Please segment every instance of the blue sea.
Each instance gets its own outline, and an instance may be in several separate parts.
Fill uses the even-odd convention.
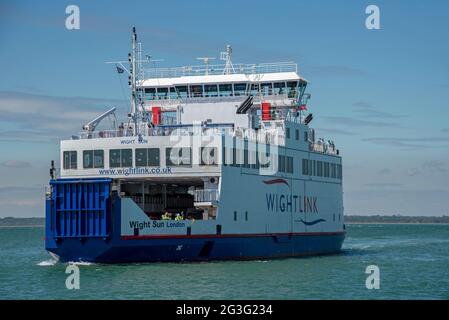
[[[70,290],[66,288],[66,264],[56,263],[44,249],[44,227],[0,227],[0,299],[449,299],[449,225],[412,225],[352,224],[347,227],[347,237],[341,254],[327,256],[261,261],[194,263],[165,263],[110,265],[82,263],[78,265],[80,272],[80,290]],[[380,289],[367,289],[365,283],[368,276],[365,272],[368,265],[376,265],[379,269]]]

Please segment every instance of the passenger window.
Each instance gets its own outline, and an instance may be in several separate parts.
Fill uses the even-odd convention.
[[[86,169],[93,168],[93,150],[84,150],[83,153],[83,168]]]
[[[147,166],[148,161],[147,160],[147,149],[139,148],[138,147],[135,151],[135,157],[136,167],[143,167]]]
[[[109,150],[109,164],[110,168],[113,168],[120,167],[120,162],[121,164],[120,157],[120,149],[113,149]]]
[[[214,97],[218,96],[218,92],[217,85],[215,84],[211,85],[206,85],[204,86],[205,92],[205,97]]]
[[[133,166],[132,161],[132,149],[122,149],[121,152],[121,166],[124,167],[131,167]]]
[[[219,87],[219,95],[222,96],[232,96],[233,94],[232,89],[232,85],[230,84],[220,84]]]
[[[149,148],[148,151],[148,166],[152,166],[156,167],[160,166],[160,149],[158,148]]]
[[[94,150],[94,168],[104,168],[104,150]]]
[[[63,169],[65,169],[65,170],[70,168],[70,156],[69,151],[64,151],[63,154]]]
[[[77,152],[75,151],[64,151],[63,154],[63,169],[77,169]]]
[[[75,151],[71,151],[70,154],[70,169],[77,169],[77,152]]]

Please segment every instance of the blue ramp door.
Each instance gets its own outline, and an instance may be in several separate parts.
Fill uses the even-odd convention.
[[[51,208],[51,227],[52,233],[55,238],[64,238],[77,237],[81,238],[98,237],[109,237],[111,226],[111,212],[110,193],[111,179],[59,179],[49,181],[52,187]]]

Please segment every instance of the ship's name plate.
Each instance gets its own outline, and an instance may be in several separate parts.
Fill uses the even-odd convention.
[[[186,223],[182,221],[173,221],[171,220],[167,221],[153,220],[151,221],[129,221],[129,225],[131,229],[136,229],[136,228],[140,230],[154,228],[182,228],[186,227]]]

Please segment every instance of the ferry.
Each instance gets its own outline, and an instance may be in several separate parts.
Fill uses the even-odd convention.
[[[308,81],[299,75],[297,64],[292,62],[249,64],[233,64],[231,45],[220,53],[221,64],[210,64],[212,58],[202,57],[199,65],[170,68],[159,68],[150,56],[142,57],[142,46],[133,27],[131,52],[126,61],[112,61],[121,77],[127,76],[130,90],[130,111],[119,125],[116,119],[116,107],[111,108],[83,126],[82,131],[60,142],[60,169],[52,161],[49,184],[46,193],[46,250],[63,262],[78,261],[106,263],[160,262],[267,259],[339,253],[345,234],[342,180],[342,156],[333,141],[317,138],[311,124],[314,116],[308,110],[310,94],[306,92]],[[100,130],[99,124],[105,119],[112,119],[110,128]]]

